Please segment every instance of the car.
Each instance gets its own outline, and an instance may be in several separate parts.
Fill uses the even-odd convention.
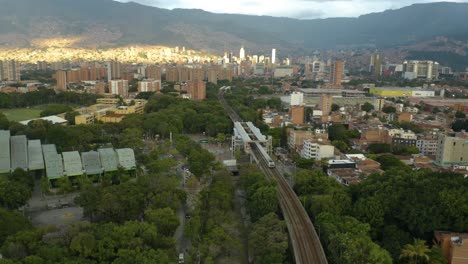
[[[184,253],[180,253],[179,256],[178,263],[180,264],[184,263]]]

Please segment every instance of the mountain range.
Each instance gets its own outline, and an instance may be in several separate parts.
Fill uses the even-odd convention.
[[[170,10],[146,6],[132,2],[122,3],[110,0],[0,0],[0,46],[12,48],[17,47],[41,47],[42,40],[62,38],[72,39],[69,45],[80,47],[103,48],[138,44],[151,45],[184,46],[209,52],[237,51],[242,44],[250,51],[260,53],[268,53],[271,48],[276,48],[283,54],[303,54],[316,49],[337,49],[359,47],[374,49],[399,48],[413,46],[442,37],[459,44],[455,49],[460,55],[466,55],[468,39],[468,3],[444,3],[416,4],[399,9],[364,15],[356,18],[336,18],[301,20],[289,18],[227,14],[217,14],[195,9],[178,9]],[[435,44],[439,52],[441,44]],[[432,51],[428,48],[422,51]]]

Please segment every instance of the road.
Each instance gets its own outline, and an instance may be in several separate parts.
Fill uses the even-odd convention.
[[[253,156],[257,161],[259,166],[265,174],[268,179],[277,182],[278,186],[280,205],[287,225],[288,231],[292,246],[296,264],[302,264],[309,263],[324,264],[328,263],[322,246],[320,240],[310,219],[295,193],[290,186],[279,172],[277,168],[270,168],[267,161],[264,159],[259,150],[257,144],[251,143],[250,145]],[[218,94],[218,98],[233,122],[243,122],[239,116],[227,103],[224,99],[224,92],[222,91]]]

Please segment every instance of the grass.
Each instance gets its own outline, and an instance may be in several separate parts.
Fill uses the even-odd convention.
[[[1,112],[7,117],[9,121],[22,121],[37,118],[39,118],[42,111],[42,109],[32,108],[20,108],[16,109],[0,109],[0,113]]]

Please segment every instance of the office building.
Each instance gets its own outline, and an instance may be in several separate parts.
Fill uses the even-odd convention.
[[[342,86],[341,84],[344,66],[344,63],[341,61],[335,61],[331,68],[331,79],[330,81],[332,88],[341,88]]]
[[[403,77],[407,79],[426,79],[428,80],[437,79],[439,74],[439,63],[431,61],[423,61],[412,60],[408,61],[403,61]]]
[[[128,81],[126,80],[112,80],[110,81],[109,82],[109,93],[116,95],[118,95],[124,98],[128,97]]]

